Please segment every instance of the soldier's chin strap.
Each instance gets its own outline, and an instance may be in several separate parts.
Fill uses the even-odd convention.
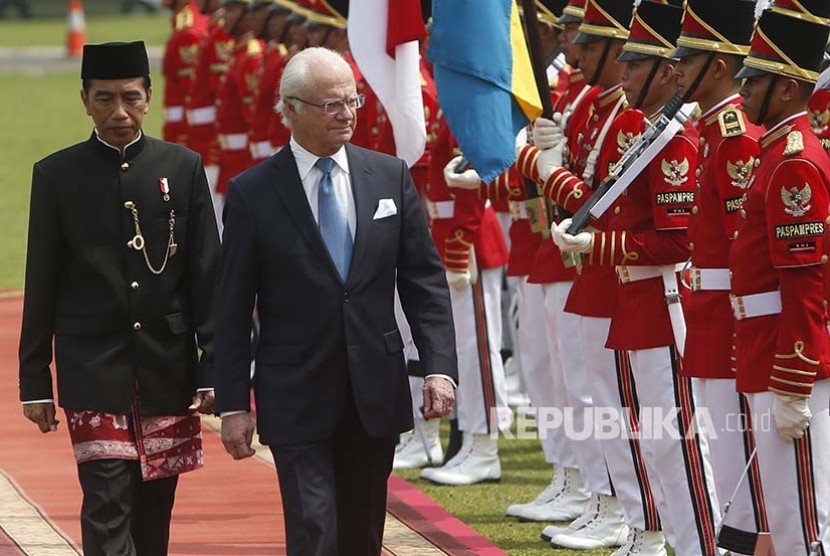
[[[235,21],[232,27],[228,30],[228,34],[233,37],[237,37],[237,30],[241,22],[248,10],[248,6],[243,6],[243,9],[239,17]]]
[[[611,49],[611,38],[603,38],[605,43],[599,60],[596,68],[592,76],[586,81],[590,85],[595,86],[601,74]]]
[[[689,88],[683,96],[684,102],[688,102],[688,100],[693,94],[697,89],[701,82],[703,78],[708,71],[715,58],[716,54],[714,52],[710,52],[703,66]]]
[[[655,57],[654,63],[646,80],[635,102],[632,107],[635,109],[640,109],[643,103],[653,81],[656,76],[662,61],[660,57]]]
[[[757,121],[759,122],[759,124],[765,120],[769,107],[773,90],[777,83],[778,79],[778,74],[771,74],[772,76],[769,82],[766,90],[764,96],[762,103],[759,109]]]
[[[330,26],[326,26],[323,37],[321,41],[320,46],[326,46],[326,44],[334,28]]]

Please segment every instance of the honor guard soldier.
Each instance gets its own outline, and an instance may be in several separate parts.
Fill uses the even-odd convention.
[[[830,89],[819,89],[814,92],[808,103],[808,114],[813,131],[819,139],[823,148],[830,154]]]
[[[733,344],[734,321],[729,300],[730,277],[728,264],[733,235],[740,220],[740,205],[745,194],[755,181],[755,170],[760,148],[757,141],[763,130],[746,119],[738,93],[741,83],[734,76],[748,50],[754,23],[755,2],[748,1],[690,0],[686,5],[682,32],[674,56],[680,59],[676,70],[680,90],[686,102],[697,102],[702,113],[696,127],[699,134],[699,147],[694,206],[689,217],[688,241],[691,253],[688,285],[691,290],[682,302],[687,331],[681,374],[695,380],[698,405],[707,411],[713,433],[709,439],[710,459],[721,510],[729,501],[719,532],[718,545],[737,554],[754,554],[758,533],[768,531],[757,461],[753,461],[743,479],[754,441],[746,398],[736,391]]]
[[[539,265],[555,283],[531,283],[530,278],[543,240],[552,246],[546,219],[530,221],[528,217],[539,204],[540,198],[528,199],[525,184],[514,168],[510,174],[504,174],[485,190],[490,196],[508,200],[512,222],[510,229],[510,254],[506,275],[517,282],[518,334],[518,354],[522,377],[532,405],[537,408],[556,408],[563,410],[568,404],[566,392],[563,360],[571,355],[563,353],[557,327],[574,272],[573,268],[565,268],[561,256],[556,248]],[[545,461],[554,467],[551,483],[530,502],[511,504],[506,511],[507,515],[523,520],[540,521],[570,521],[580,515],[588,498],[579,472],[575,450],[563,427],[546,430],[541,440]],[[574,87],[569,79],[576,63],[576,46],[564,43],[562,18],[566,2],[536,1],[545,58],[552,61],[548,68],[552,105],[564,110],[563,95]],[[556,288],[564,288],[564,293],[557,295]],[[546,37],[557,42],[545,42]]]
[[[213,404],[213,309],[219,260],[219,240],[203,167],[199,156],[185,148],[146,136],[141,128],[151,97],[148,61],[144,42],[85,45],[81,71],[83,103],[95,126],[89,140],[52,154],[33,166],[23,317],[21,332],[19,388],[25,415],[44,432],[57,430],[50,365],[54,346],[59,404],[64,408],[83,493],[81,528],[84,555],[95,556],[118,554],[167,554],[170,519],[179,474],[203,466],[199,411],[210,414]]]
[[[580,101],[568,119],[565,131],[570,157],[570,170],[590,187],[598,183],[608,170],[600,161],[601,148],[614,119],[625,106],[625,97],[620,84],[622,65],[616,60],[628,35],[628,26],[631,16],[631,6],[623,2],[604,0],[588,0],[575,42],[581,48],[578,62],[589,83],[600,88],[590,102]],[[577,276],[569,293],[563,311],[580,316],[572,327],[559,332],[571,337],[569,348],[584,354],[579,370],[568,368],[568,402],[574,409],[575,427],[582,427],[581,417],[590,407],[610,405],[597,400],[609,393],[616,380],[614,352],[605,347],[610,321],[616,306],[616,275],[612,268],[586,264]],[[613,495],[603,444],[594,436],[574,442],[585,484],[592,496],[582,515],[567,528],[550,527],[543,531],[543,538],[550,536],[552,545],[584,549],[623,545],[628,533],[618,501]],[[557,164],[561,166],[564,144],[559,141],[539,141],[543,132],[547,135],[559,128],[553,121],[540,119],[534,123],[534,139],[538,147],[557,153]],[[527,154],[537,148],[525,145],[517,165],[526,177],[535,177],[530,170],[535,164],[525,164]],[[556,198],[547,195],[554,203],[570,211],[571,198]],[[618,404],[620,395],[614,392]]]
[[[231,10],[231,20],[227,19],[224,9],[219,9],[216,4],[221,0],[207,0],[203,8],[203,13],[212,9],[210,28],[207,36],[200,46],[194,70],[194,77],[185,105],[188,134],[186,146],[200,155],[204,163],[219,227],[221,231],[222,197],[215,192],[219,174],[219,145],[216,124],[216,96],[229,62],[235,39],[226,30],[226,25],[237,25],[237,10]]]
[[[644,169],[618,199],[601,232],[582,232],[574,236],[566,232],[571,220],[565,220],[553,230],[554,239],[564,251],[585,254],[585,265],[615,265],[620,281],[619,298],[606,345],[617,350],[618,374],[630,363],[636,389],[636,401],[622,402],[625,409],[639,413],[639,443],[603,441],[612,478],[628,521],[636,516],[635,530],[621,554],[665,554],[656,509],[676,554],[717,556],[715,528],[719,515],[711,469],[707,459],[707,439],[704,432],[695,431],[695,400],[691,379],[680,376],[678,351],[685,343],[685,326],[680,305],[676,268],[688,258],[686,230],[696,187],[692,176],[698,158],[696,133],[689,123],[684,131],[671,138],[651,163]],[[625,153],[677,92],[672,54],[680,31],[682,8],[671,5],[643,1],[635,11],[631,34],[620,59],[626,63],[622,84],[632,108],[617,117],[605,141],[618,153]],[[555,170],[547,183],[555,189],[554,195],[572,196],[574,209],[588,198],[587,191],[564,173]],[[632,448],[642,452],[642,458],[634,457],[635,475],[630,478],[631,464],[619,465]],[[600,164],[614,163],[614,153],[604,146]],[[645,467],[649,470],[646,485],[636,473]],[[621,381],[619,391],[625,391]]]
[[[740,212],[741,222],[730,255],[732,305],[735,316],[737,389],[748,394],[754,424],[767,422],[770,426],[755,428],[757,452],[773,545],[777,554],[825,554],[829,552],[828,532],[830,509],[830,419],[828,415],[830,342],[827,329],[828,246],[826,242],[830,178],[830,161],[813,132],[805,109],[818,74],[830,30],[827,26],[766,9],[761,16],[738,78],[746,79],[741,89],[747,119],[767,129],[761,138],[759,163]]]
[[[459,429],[463,436],[461,449],[441,467],[424,468],[421,477],[436,483],[454,486],[501,479],[501,468],[498,453],[498,432],[510,426],[511,416],[507,406],[503,364],[499,350],[501,335],[501,268],[507,261],[508,255],[501,231],[492,208],[478,194],[479,177],[472,169],[460,174],[444,171],[449,162],[458,154],[456,144],[444,119],[431,156],[427,203],[433,239],[444,263],[450,288],[453,317],[456,333],[459,374],[457,416]],[[447,183],[454,180],[475,181],[475,186],[451,189]]]
[[[251,156],[254,163],[259,163],[269,157],[286,144],[290,138],[290,130],[283,125],[279,116],[274,108],[278,100],[278,88],[283,69],[289,58],[289,51],[284,41],[288,30],[288,16],[293,12],[282,4],[274,2],[268,9],[268,14],[264,26],[264,37],[267,42],[264,56],[261,64],[257,71],[257,85],[253,99],[253,111],[249,136]]]
[[[240,15],[235,26],[228,26],[228,32],[236,38],[235,47],[226,73],[223,77],[217,96],[217,126],[220,148],[220,170],[216,193],[225,196],[229,179],[250,167],[253,163],[249,146],[248,136],[253,117],[253,99],[257,86],[257,71],[262,61],[264,53],[264,43],[260,37],[270,1],[225,0],[225,10],[233,9]]]
[[[191,88],[199,46],[207,34],[209,18],[198,10],[195,0],[165,0],[165,6],[173,12],[172,23],[173,27],[171,35],[166,44],[162,65],[162,72],[165,79],[164,98],[164,122],[162,130],[162,136],[164,140],[186,145],[187,125],[185,117],[185,99]]]

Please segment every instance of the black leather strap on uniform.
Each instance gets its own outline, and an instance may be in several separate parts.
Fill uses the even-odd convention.
[[[662,61],[659,57],[655,57],[653,66],[632,108],[636,109],[640,109],[644,101],[650,87],[658,71]]]
[[[611,47],[611,38],[606,38],[602,40],[606,41],[605,42],[604,47],[597,66],[591,78],[587,81],[589,85],[595,85],[603,69],[609,55]]]
[[[762,103],[759,110],[757,121],[758,125],[762,124],[766,117],[769,107],[773,90],[777,83],[778,79],[778,75],[773,73],[766,89]]]
[[[710,52],[706,61],[704,65],[701,69],[690,87],[683,96],[684,101],[688,101],[688,100],[697,89],[704,76],[709,69],[714,60],[716,55],[714,52]]]

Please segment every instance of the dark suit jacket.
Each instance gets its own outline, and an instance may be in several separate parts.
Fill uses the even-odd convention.
[[[197,387],[212,387],[212,342],[213,308],[219,261],[219,237],[203,167],[199,155],[182,147],[144,136],[128,148],[123,161],[118,151],[101,143],[93,135],[89,140],[56,153],[35,164],[32,184],[23,319],[20,346],[20,400],[53,398],[52,379],[49,368],[54,340],[59,399],[63,407],[125,414],[130,412],[136,379],[144,415],[185,413]],[[126,201],[135,202],[151,263],[158,269],[163,260],[169,238],[169,211],[175,210],[174,235],[178,248],[161,275],[150,273],[142,253],[126,246],[135,233],[133,214],[123,206]],[[169,179],[170,201],[163,201],[159,183],[161,176]]]
[[[446,277],[429,234],[408,169],[400,159],[347,145],[357,225],[350,274],[343,284],[319,232],[301,182],[290,147],[232,180],[227,199],[216,333],[217,411],[249,410],[250,321],[256,299],[261,328],[256,362],[255,387],[259,435],[265,444],[309,443],[331,438],[348,395],[352,396],[364,427],[372,436],[390,436],[412,428],[412,409],[402,343],[394,315],[394,289],[396,285],[426,372],[443,373],[457,380],[454,332]],[[393,199],[398,214],[378,220],[372,219],[381,199]]]

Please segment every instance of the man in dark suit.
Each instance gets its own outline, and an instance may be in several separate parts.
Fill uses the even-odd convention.
[[[401,160],[350,145],[356,110],[362,106],[351,69],[338,53],[322,48],[310,48],[296,55],[286,66],[281,80],[279,108],[292,132],[291,142],[276,155],[232,180],[227,201],[217,323],[217,408],[222,414],[222,435],[226,450],[237,459],[250,456],[253,426],[249,416],[251,379],[249,369],[251,314],[256,300],[261,329],[254,386],[258,430],[263,443],[269,445],[276,461],[284,508],[289,555],[380,555],[385,511],[386,481],[391,469],[397,435],[413,427],[410,395],[402,343],[393,308],[396,285],[428,378],[424,387],[424,409],[427,419],[448,414],[452,408],[457,370],[449,294],[444,272],[428,232],[408,169]]]
[[[219,260],[219,239],[202,161],[193,151],[145,136],[141,128],[152,94],[144,42],[86,45],[82,65],[82,101],[96,128],[87,141],[62,150],[36,163],[33,171],[20,358],[19,385],[25,415],[45,433],[57,429],[50,365],[54,342],[59,400],[65,411],[84,497],[81,518],[84,554],[89,555],[157,556],[167,554],[169,526],[178,475],[203,465],[198,410],[212,412],[212,313]]]

